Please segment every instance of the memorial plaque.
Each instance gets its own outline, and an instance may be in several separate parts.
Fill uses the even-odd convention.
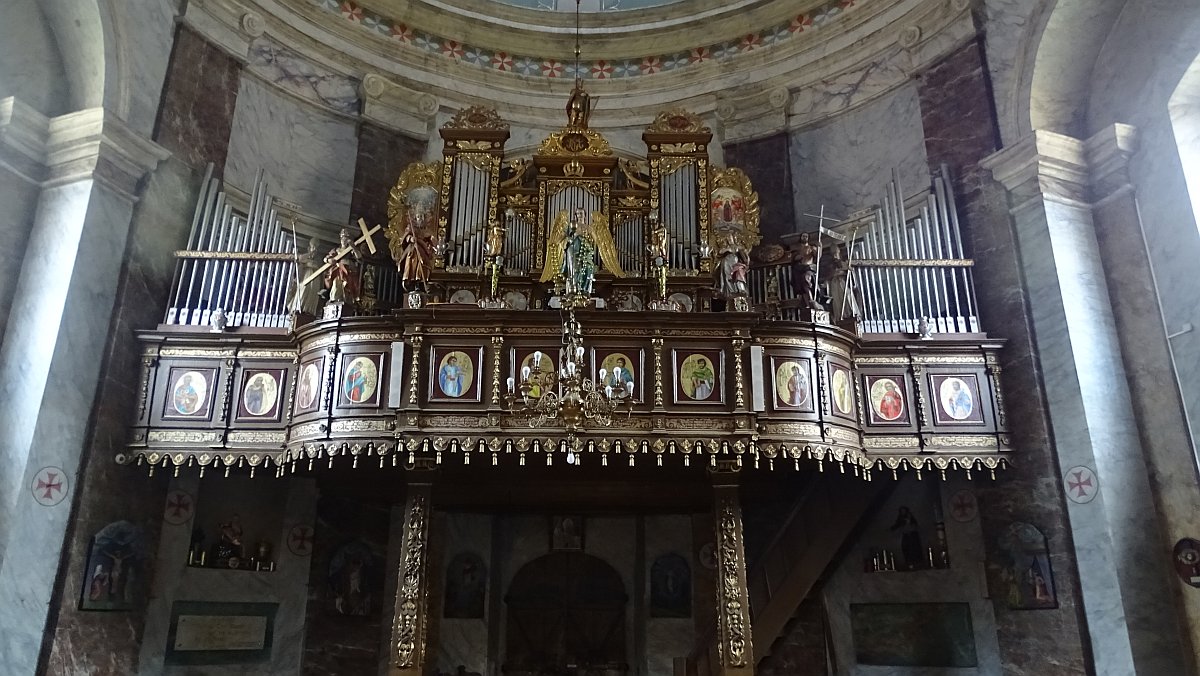
[[[246,664],[267,661],[271,658],[274,623],[279,604],[267,603],[178,601],[173,604],[170,629],[167,638],[165,660],[168,665]]]
[[[179,615],[174,646],[174,651],[254,651],[263,649],[265,645],[268,620],[266,616],[238,615]]]

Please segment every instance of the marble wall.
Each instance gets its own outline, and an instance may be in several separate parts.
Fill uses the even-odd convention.
[[[426,144],[425,139],[416,139],[365,121],[359,124],[357,150],[352,197],[349,211],[351,220],[362,217],[369,224],[385,224],[387,220],[387,205],[390,191],[405,166],[422,160]]]
[[[322,496],[317,503],[310,571],[307,588],[304,635],[303,675],[320,676],[348,673],[367,674],[373,672],[384,653],[380,637],[389,625],[383,620],[394,604],[394,595],[387,592],[387,581],[395,569],[387,564],[391,511],[389,507],[335,496]],[[341,566],[347,554],[354,555],[361,551],[370,551],[371,563],[366,567],[362,587],[370,599],[366,615],[352,615],[338,609],[337,596],[342,589],[347,572]]]
[[[184,523],[164,525],[157,553],[157,565],[136,674],[147,676],[291,676],[300,672],[305,637],[307,584],[309,577],[310,556],[306,553],[294,553],[285,545],[294,526],[312,526],[316,508],[315,480],[290,478],[282,482],[270,477],[224,479],[213,477],[201,480],[194,474],[171,481],[170,491],[181,491],[200,500],[222,500],[222,494],[235,494],[259,490],[254,482],[265,483],[281,503],[282,521],[276,521],[278,547],[273,552],[277,570],[270,572],[191,567],[185,564],[194,526],[204,527],[210,542],[214,540],[211,525],[193,522],[198,509]],[[270,658],[265,662],[238,662],[227,664],[176,665],[168,663],[166,656],[173,604],[180,601],[206,602],[269,603],[279,604],[274,621]],[[201,505],[207,513],[222,513],[221,504],[211,508]],[[200,481],[213,482],[202,487]]]
[[[763,138],[724,145],[724,158],[727,166],[741,168],[747,173],[759,198],[761,217],[760,229],[765,239],[776,241],[783,235],[798,231],[798,225],[806,221],[796,219],[795,205],[789,190],[793,183],[793,167],[789,155],[790,140],[787,134],[777,134]]]
[[[878,204],[894,169],[898,170],[902,188],[907,196],[928,187],[929,177],[918,89],[915,83],[908,83],[874,100],[816,126],[792,132],[790,139],[791,187],[795,213],[801,230],[814,230],[818,222],[804,214],[817,214],[823,204],[827,214],[839,219],[856,210]]]
[[[974,495],[975,485],[963,479],[953,478],[943,482],[920,482],[909,476],[901,480],[888,498],[861,528],[859,536],[832,570],[820,592],[826,611],[837,675],[871,676],[942,673],[966,676],[1007,673],[1002,667],[993,610],[984,574],[985,555],[982,529],[976,512],[969,520],[959,521],[948,516],[954,512],[950,497],[964,490]],[[918,666],[887,666],[858,664],[856,657],[856,645],[851,629],[851,605],[862,603],[936,603],[968,603],[976,657],[976,666],[941,670]],[[934,521],[943,515],[950,560],[950,568],[874,573],[864,572],[864,560],[869,559],[873,550],[885,547],[894,553],[898,568],[904,568],[899,530],[894,527],[900,507],[908,507],[916,518],[923,547],[936,547]],[[1048,611],[1025,611],[1042,614]]]
[[[341,227],[349,222],[357,146],[356,124],[353,120],[332,114],[300,100],[253,76],[244,75],[240,82],[230,138],[225,177],[228,184],[247,192],[252,189],[257,170],[264,169],[270,193],[305,213],[325,221],[332,227]]]
[[[224,170],[241,71],[238,62],[184,25],[179,30],[167,76],[156,132],[156,141],[172,152],[176,159],[196,168],[202,168],[209,162],[215,165],[214,175],[220,176]]]
[[[1021,421],[1011,429],[1013,444],[1022,461],[998,474],[998,482],[980,486],[978,491],[983,527],[991,557],[997,555],[993,538],[1015,520],[1034,524],[1047,536],[1059,588],[1059,609],[1031,614],[997,605],[995,612],[1004,669],[1016,672],[1082,673],[1086,669],[1085,641],[1073,542],[1064,507],[1065,500],[1047,414],[1024,279],[1004,188],[990,178],[979,162],[999,149],[999,142],[981,46],[972,41],[921,76],[918,84],[927,155],[931,169],[944,162],[949,165],[958,201],[965,246],[976,261],[974,273],[983,329],[1008,342],[1001,354],[1002,383],[1007,392],[1020,394],[1006,397],[1009,421]],[[989,587],[1002,589],[998,568],[990,568]]]
[[[44,19],[36,0],[11,0],[0,4],[0,98],[14,96],[44,115],[53,116],[66,112],[69,96],[63,64],[51,28]]]

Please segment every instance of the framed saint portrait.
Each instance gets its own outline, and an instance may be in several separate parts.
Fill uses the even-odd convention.
[[[127,521],[111,522],[93,535],[88,552],[80,605],[80,610],[132,610],[137,600],[144,596],[148,579],[145,573],[145,566],[148,561],[148,553],[144,534],[141,528]]]
[[[706,350],[673,350],[673,371],[675,375],[674,400],[675,404],[723,404],[725,399],[724,366],[724,351],[716,349]]]
[[[869,423],[873,425],[908,425],[910,418],[904,379],[902,374],[894,375],[868,375],[863,378],[869,404],[868,409]]]
[[[342,354],[340,374],[337,381],[338,407],[378,407],[381,399],[383,367],[383,355],[378,353],[367,354],[359,353]]]
[[[579,515],[559,515],[551,518],[550,539],[551,550],[559,551],[563,550],[570,551],[578,551],[584,548],[584,524],[583,517]]]
[[[207,420],[211,418],[213,401],[217,387],[217,368],[172,367],[169,372],[162,417],[166,419],[188,419]]]
[[[318,357],[301,362],[297,375],[296,393],[293,405],[294,414],[308,413],[314,411],[319,407],[321,398],[321,379],[324,366],[324,357]]]
[[[430,353],[429,401],[448,402],[481,402],[482,384],[483,379],[480,370],[483,363],[483,347],[451,347],[433,346]]]
[[[278,420],[282,409],[282,401],[285,390],[286,369],[267,369],[245,368],[242,373],[241,385],[237,402],[237,420],[269,422]]]
[[[531,386],[529,397],[540,397],[545,391],[557,389],[557,372],[560,356],[560,349],[556,347],[552,349],[523,347],[513,347],[510,351],[510,368],[509,377],[513,378],[517,392],[523,379],[524,368],[529,368],[529,379]]]
[[[612,387],[614,391],[622,389],[628,390],[629,384],[633,386],[632,395],[640,400],[644,400],[644,362],[643,353],[640,348],[594,348],[592,352],[592,376],[599,390],[604,391],[606,387]],[[599,375],[602,369],[605,376]]]
[[[777,410],[804,412],[811,412],[815,410],[810,374],[809,360],[805,358],[772,356],[770,362],[772,372],[773,406]]]
[[[984,425],[983,405],[980,398],[977,376],[973,374],[959,374],[955,375],[934,374],[930,376],[930,396],[936,403],[932,406],[936,425]]]
[[[831,363],[829,367],[830,398],[832,413],[851,419],[855,418],[853,383],[849,369],[843,366]]]

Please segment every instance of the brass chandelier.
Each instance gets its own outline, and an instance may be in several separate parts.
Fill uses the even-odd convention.
[[[506,401],[509,411],[516,415],[529,417],[529,427],[538,428],[560,425],[566,429],[569,449],[567,461],[571,464],[578,464],[577,451],[582,450],[577,434],[589,422],[602,426],[611,426],[614,414],[624,413],[629,414],[638,402],[634,395],[634,382],[622,379],[620,367],[614,367],[612,375],[617,387],[607,384],[609,373],[605,368],[599,368],[597,382],[585,376],[585,354],[581,326],[575,317],[574,309],[569,309],[562,328],[562,347],[553,383],[541,381],[541,362],[551,357],[540,352],[533,353],[533,367],[523,366],[519,374],[520,381],[513,377],[508,377]]]

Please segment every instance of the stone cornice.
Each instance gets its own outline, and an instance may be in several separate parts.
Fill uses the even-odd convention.
[[[1126,171],[1128,159],[1136,149],[1136,130],[1130,125],[1114,124],[1085,141],[1051,131],[1038,130],[987,158],[981,163],[1011,193],[1014,212],[1041,198],[1079,206],[1088,206],[1128,184]]]
[[[45,162],[48,172],[46,188],[91,176],[130,201],[136,201],[139,181],[170,155],[168,151],[133,131],[119,119],[99,108],[93,108],[53,118],[49,122],[45,150]]]
[[[0,163],[22,178],[30,183],[39,184],[45,179],[45,168],[43,162],[49,120],[36,110],[13,97],[0,99]]]

